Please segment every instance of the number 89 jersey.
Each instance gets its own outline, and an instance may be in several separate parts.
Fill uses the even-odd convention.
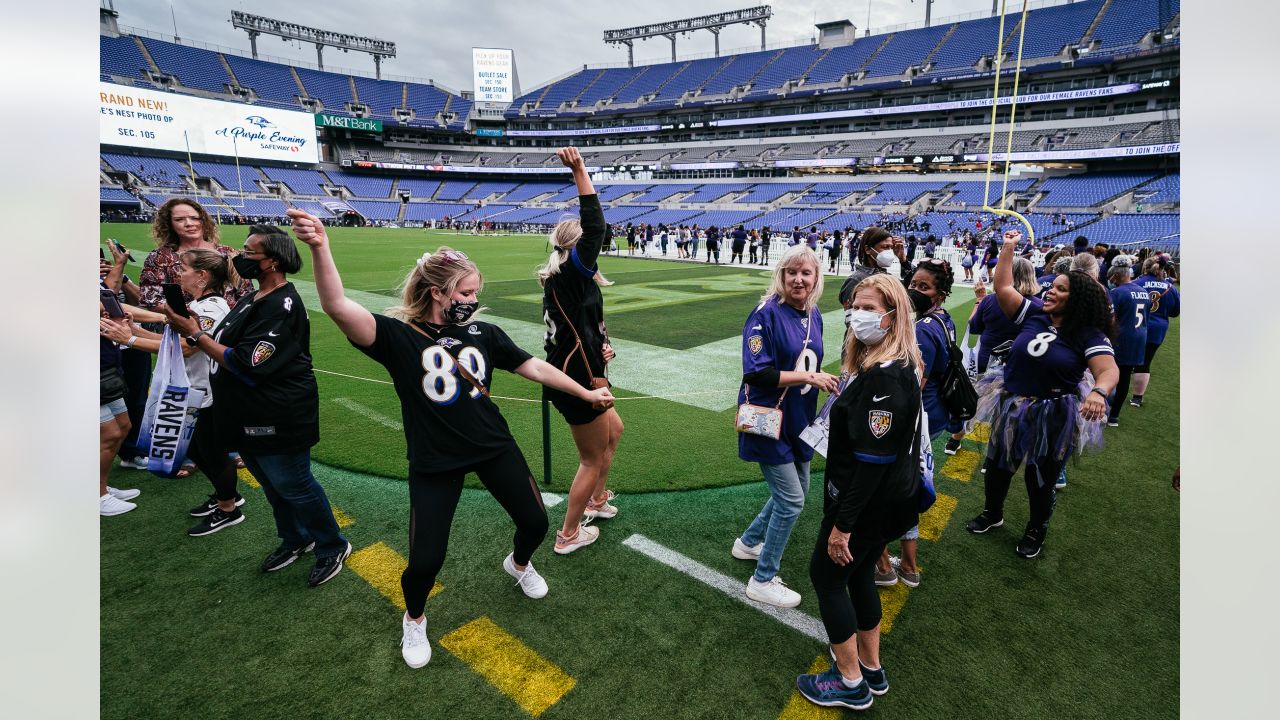
[[[421,325],[430,338],[402,321],[374,313],[376,329],[373,345],[356,348],[387,368],[400,401],[411,471],[439,472],[460,467],[491,457],[514,444],[508,425],[494,402],[482,394],[457,370],[460,362],[476,381],[490,388],[493,369],[513,371],[532,356],[514,344],[501,328],[481,321],[440,327]]]
[[[777,298],[771,298],[759,304],[748,317],[744,326],[742,356],[743,374],[747,375],[764,370],[815,372],[821,370],[823,353],[822,316],[815,310],[807,314],[788,305]],[[739,403],[747,402],[748,392],[750,404],[770,407],[777,406],[782,391],[787,390],[782,406],[783,426],[780,440],[744,433],[739,434],[739,457],[746,461],[779,464],[810,460],[813,449],[798,436],[816,418],[818,390],[808,384],[789,388],[744,386],[739,393]]]
[[[1021,329],[1014,342],[1004,370],[1004,384],[1007,391],[1017,395],[1040,398],[1052,398],[1076,392],[1088,364],[1088,359],[1096,355],[1115,355],[1111,343],[1102,331],[1091,328],[1083,330],[1077,338],[1061,335],[1053,325],[1049,316],[1042,311],[1043,301],[1039,298],[1026,298],[1013,321]]]

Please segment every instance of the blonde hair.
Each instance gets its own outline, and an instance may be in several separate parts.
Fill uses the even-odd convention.
[[[201,248],[184,251],[179,254],[180,261],[195,270],[204,271],[209,274],[212,285],[209,289],[221,294],[227,287],[234,288],[239,286],[242,281],[234,269],[234,265],[230,262],[220,253],[214,250]]]
[[[904,366],[923,372],[923,364],[912,318],[912,304],[900,280],[885,273],[878,273],[862,280],[854,289],[854,295],[863,290],[872,290],[878,292],[887,310],[892,311],[891,322],[887,335],[878,344],[869,346],[861,342],[853,332],[848,331],[843,366],[845,372],[860,372],[887,362],[901,362]]]
[[[1013,264],[1013,282],[1015,290],[1024,296],[1036,296],[1041,289],[1036,277],[1034,264],[1025,257],[1015,257]]]
[[[1165,267],[1162,263],[1159,255],[1150,255],[1143,263],[1141,268],[1142,274],[1151,275],[1159,279],[1165,279],[1167,275],[1165,271]]]
[[[433,253],[424,254],[406,277],[401,287],[401,304],[388,309],[386,314],[404,321],[427,321],[433,301],[430,288],[437,288],[447,296],[451,296],[461,281],[472,274],[476,275],[483,289],[483,277],[476,265],[463,254],[446,246],[441,246]],[[486,308],[478,308],[477,314]]]
[[[1083,252],[1076,255],[1073,259],[1071,265],[1071,271],[1079,271],[1083,272],[1091,277],[1095,280],[1099,280],[1099,264],[1097,258],[1091,253],[1087,252]]]
[[[549,235],[549,242],[553,245],[553,249],[546,263],[537,269],[536,273],[540,285],[545,286],[546,281],[559,272],[562,264],[569,260],[570,253],[582,237],[581,220],[574,218],[568,218],[557,223]],[[593,278],[598,285],[607,287],[613,284],[597,270]]]
[[[817,306],[824,289],[824,278],[819,260],[815,252],[802,243],[788,248],[782,255],[774,268],[772,282],[766,293],[761,298],[762,302],[776,298],[781,302],[786,295],[785,278],[785,270],[799,266],[807,262],[813,265],[815,272],[815,284],[802,309],[806,312]]]

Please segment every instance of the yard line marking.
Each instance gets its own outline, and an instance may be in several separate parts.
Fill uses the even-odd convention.
[[[919,517],[919,532],[921,539],[931,541],[938,541],[958,503],[957,498],[939,493],[933,506]]]
[[[355,413],[386,427],[396,430],[402,431],[403,429],[401,422],[380,413],[355,400],[344,397],[333,398],[333,402]]]
[[[398,553],[380,541],[352,553],[345,563],[362,578],[402,611],[406,610],[400,578],[408,562]],[[443,585],[437,581],[428,596],[433,597],[443,590]]]
[[[991,427],[990,423],[984,422],[979,422],[974,424],[974,426],[971,431],[967,434],[966,438],[979,443],[987,443],[989,440]]]
[[[878,588],[881,598],[882,610],[881,633],[886,634],[890,633],[894,625],[896,618],[904,606],[910,591],[905,583],[899,582],[892,586]]]
[[[635,534],[622,541],[624,545],[707,585],[750,607],[754,608],[783,624],[821,643],[828,643],[824,625],[818,620],[793,608],[780,608],[751,600],[744,595],[745,583],[714,570],[682,554],[655,542],[640,534]]]
[[[237,471],[237,478],[253,489],[260,489],[260,485],[247,468],[239,468]]]
[[[440,639],[440,645],[466,663],[479,675],[510,698],[530,715],[536,717],[556,703],[576,685],[576,680],[498,626],[485,615],[447,634]]]
[[[355,523],[354,522],[354,518],[336,506],[331,506],[332,513],[339,528],[344,529]]]
[[[564,498],[562,496],[552,493],[542,492],[541,495],[543,501],[544,507],[551,508],[549,507],[554,507],[564,502]]]
[[[942,468],[942,473],[944,477],[966,483],[970,481],[973,474],[983,459],[982,455],[975,451],[963,448],[949,458]]]
[[[841,709],[824,707],[813,704],[804,698],[797,689],[792,691],[791,695],[778,720],[837,720],[844,717],[844,713]],[[831,666],[827,655],[823,654],[818,656],[811,664],[807,670],[807,674],[817,674],[825,671]]]

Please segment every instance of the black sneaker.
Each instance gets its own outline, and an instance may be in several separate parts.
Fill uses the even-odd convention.
[[[1020,556],[1028,559],[1036,557],[1040,553],[1045,537],[1045,531],[1041,529],[1028,528],[1016,548],[1016,553]]]
[[[1130,405],[1133,407],[1138,408],[1142,407],[1143,401],[1143,396],[1137,395],[1133,395],[1130,401]]]
[[[210,514],[218,508],[217,495],[211,494],[206,501],[194,507],[189,511],[189,515],[193,517],[204,517]],[[238,494],[235,497],[235,505],[237,508],[244,505],[245,499]]]
[[[961,448],[962,444],[960,440],[952,438],[947,441],[943,452],[948,455],[956,455]]]
[[[215,507],[213,511],[202,518],[201,522],[187,531],[189,536],[196,537],[209,535],[231,526],[238,524],[246,518],[239,508],[234,508],[232,512],[225,512]]]
[[[982,534],[993,528],[999,527],[1003,525],[1003,518],[994,518],[985,510],[967,523],[965,527],[970,532],[976,534]]]
[[[345,559],[352,553],[352,545],[348,542],[344,550],[337,555],[317,559],[309,578],[308,583],[310,587],[316,587],[335,577],[342,570]]]
[[[275,572],[293,563],[299,556],[314,549],[316,543],[312,542],[305,546],[292,548],[282,545],[268,555],[261,565],[262,572]]]

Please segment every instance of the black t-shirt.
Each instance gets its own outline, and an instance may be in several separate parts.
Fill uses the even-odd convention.
[[[603,312],[603,296],[594,279],[598,256],[605,238],[605,224],[597,194],[580,197],[582,236],[556,274],[547,279],[544,288],[543,315],[547,328],[544,341],[547,362],[560,369],[585,387],[589,387],[587,369],[583,357],[585,353],[592,377],[602,377],[604,373],[603,346],[606,336]],[[584,353],[576,350],[580,336]]]
[[[861,372],[840,395],[831,411],[824,514],[841,532],[851,532],[850,545],[860,547],[874,547],[899,537],[917,523],[918,445],[919,431],[917,420],[921,410],[921,396],[919,382],[914,372],[900,363],[887,363]]]
[[[232,450],[252,453],[275,454],[298,451],[315,445],[319,439],[319,399],[309,346],[309,318],[301,299],[292,283],[286,283],[260,299],[253,294],[245,295],[213,330],[214,339],[227,347],[226,366],[215,364],[210,367],[210,384],[218,409],[216,416],[222,441]]]
[[[425,335],[404,322],[375,313],[376,333],[371,347],[353,346],[388,369],[401,404],[411,472],[440,472],[461,467],[493,456],[515,444],[508,426],[495,403],[480,392],[457,371],[457,363],[461,360],[472,377],[489,389],[493,368],[513,371],[532,356],[514,344],[500,327],[479,321],[441,327],[418,324],[429,335]]]

